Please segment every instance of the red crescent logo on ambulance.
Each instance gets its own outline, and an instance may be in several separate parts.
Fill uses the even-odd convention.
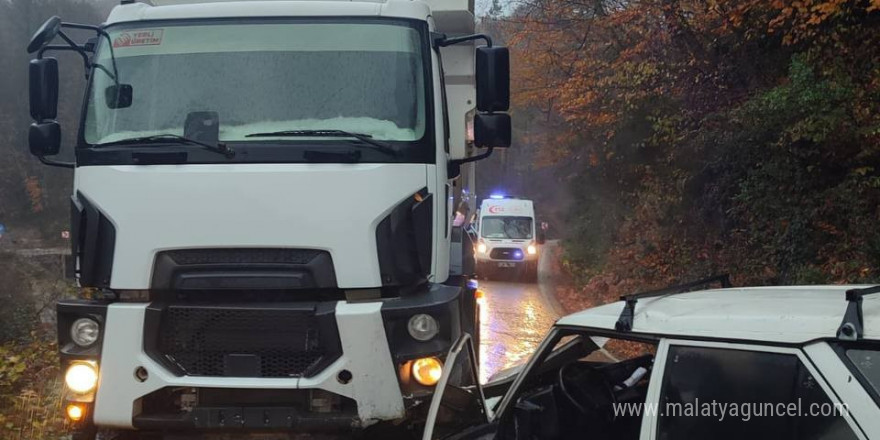
[[[504,210],[503,206],[495,205],[489,207],[488,212],[494,214],[504,212]]]

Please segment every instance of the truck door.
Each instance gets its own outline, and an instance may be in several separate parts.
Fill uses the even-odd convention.
[[[449,438],[451,436],[459,436],[476,428],[484,427],[490,430],[488,411],[482,389],[478,380],[476,359],[472,341],[469,335],[465,334],[457,340],[447,356],[444,371],[438,384],[430,406],[422,440],[433,440]]]

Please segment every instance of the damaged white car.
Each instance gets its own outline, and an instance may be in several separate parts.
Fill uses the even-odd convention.
[[[880,287],[856,286],[823,286],[732,288],[697,291],[691,290],[717,281],[729,288],[727,277],[718,277],[682,286],[623,297],[621,301],[560,318],[538,350],[519,373],[483,386],[478,385],[472,344],[466,335],[453,346],[424,430],[424,440],[443,439],[553,440],[574,439],[857,439],[880,438]]]

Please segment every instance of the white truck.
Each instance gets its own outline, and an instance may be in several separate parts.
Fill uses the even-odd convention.
[[[482,278],[488,278],[502,271],[512,272],[529,281],[534,281],[537,275],[539,252],[539,245],[544,243],[543,233],[536,224],[533,201],[506,196],[493,194],[481,203],[478,215],[476,250],[474,254],[476,262],[476,273]]]
[[[473,182],[472,163],[510,145],[509,52],[474,30],[473,3],[467,0],[383,1],[156,1],[152,4],[123,0],[100,26],[66,23],[53,16],[36,32],[27,50],[36,55],[30,66],[30,151],[47,165],[74,168],[74,191],[71,199],[72,267],[79,284],[92,290],[91,300],[62,300],[57,307],[59,348],[65,382],[65,410],[79,439],[135,436],[134,432],[259,432],[356,431],[379,426],[405,427],[422,421],[449,348],[459,336],[476,332],[475,286],[463,270],[470,246],[453,243],[452,204]],[[86,67],[88,84],[71,163],[51,158],[59,153],[61,128],[57,121],[58,61],[46,54],[59,51],[79,53]],[[69,28],[95,35],[81,45],[68,35]]]

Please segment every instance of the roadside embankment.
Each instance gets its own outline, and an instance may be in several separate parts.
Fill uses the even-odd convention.
[[[592,307],[618,300],[620,295],[627,287],[625,282],[602,275],[593,278],[586,285],[580,285],[574,281],[563,265],[563,247],[559,240],[548,241],[544,248],[544,253],[541,264],[541,288],[548,300],[555,303],[558,309],[558,313],[562,316]]]

